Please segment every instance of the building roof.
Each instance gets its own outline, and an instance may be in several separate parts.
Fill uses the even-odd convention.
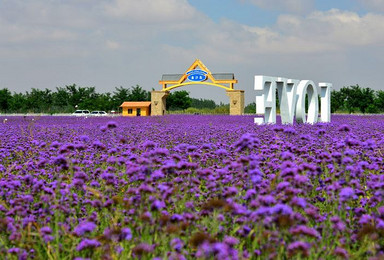
[[[162,77],[161,81],[176,81],[180,80],[180,78],[184,75],[182,74],[163,74]]]
[[[212,75],[215,80],[234,80],[234,73],[213,73]],[[163,74],[162,77],[161,81],[179,81],[184,74]]]
[[[213,76],[215,80],[233,80],[234,78],[234,73],[213,73],[212,76]]]
[[[135,102],[123,102],[123,104],[119,107],[148,107],[152,104],[151,103],[150,101],[139,101]]]

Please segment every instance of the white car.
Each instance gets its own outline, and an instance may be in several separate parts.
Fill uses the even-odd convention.
[[[90,114],[90,111],[88,110],[77,110],[73,113],[71,114],[74,116],[86,116]]]
[[[90,114],[90,116],[108,116],[108,114],[104,111],[92,111]]]

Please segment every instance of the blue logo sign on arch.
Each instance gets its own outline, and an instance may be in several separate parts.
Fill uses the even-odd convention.
[[[186,73],[188,76],[188,80],[195,82],[199,82],[204,81],[208,78],[207,77],[208,72],[198,69],[194,69],[196,70],[191,70]]]

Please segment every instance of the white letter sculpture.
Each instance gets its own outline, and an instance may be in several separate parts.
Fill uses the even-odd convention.
[[[256,114],[264,114],[264,118],[255,118],[254,121],[257,124],[276,124],[276,91],[277,89],[280,106],[281,119],[283,124],[293,124],[295,115],[296,115],[296,121],[300,123],[308,123],[313,124],[318,122],[318,116],[319,110],[318,97],[320,91],[321,109],[321,122],[330,122],[330,92],[332,87],[332,83],[319,83],[318,88],[311,80],[297,80],[278,77],[260,76],[255,76],[255,83],[254,87],[256,91]],[[306,118],[305,101],[306,94],[308,97],[308,112]]]

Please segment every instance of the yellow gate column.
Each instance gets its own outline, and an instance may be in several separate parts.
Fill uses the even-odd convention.
[[[154,116],[158,116],[165,115],[166,111],[166,98],[168,97],[169,93],[169,91],[152,91],[151,94],[151,115]]]
[[[230,101],[230,115],[243,115],[244,113],[244,90],[227,90],[226,92],[229,97]]]

